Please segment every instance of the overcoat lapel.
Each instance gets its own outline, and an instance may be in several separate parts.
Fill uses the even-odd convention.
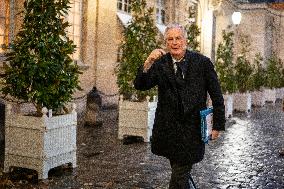
[[[169,53],[168,52],[164,58],[165,58],[165,64],[163,68],[164,68],[164,72],[165,72],[169,80],[170,84],[177,93],[176,84],[174,72],[172,59]]]
[[[186,51],[185,58],[186,63],[188,64],[187,66],[187,70],[185,74],[185,77],[184,77],[187,83],[189,79],[193,68],[192,59],[191,53],[190,51]]]
[[[168,52],[163,58],[165,63],[163,67],[164,71],[166,74],[169,80],[170,84],[173,88],[176,93],[177,91],[177,87],[176,80],[174,72],[173,64],[171,56]],[[193,69],[192,59],[191,52],[186,50],[185,59],[187,63],[188,64],[186,73],[185,74],[185,78],[186,82],[188,82],[192,71]]]

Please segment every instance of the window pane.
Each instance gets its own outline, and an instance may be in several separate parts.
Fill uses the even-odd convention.
[[[128,8],[127,9],[127,4],[124,4],[124,6],[123,11],[127,12]]]
[[[165,10],[162,10],[161,13],[161,20],[164,25],[165,23]]]
[[[118,9],[121,10],[122,10],[122,3],[118,3]]]
[[[122,9],[122,0],[118,0],[117,3],[117,9],[120,10]]]

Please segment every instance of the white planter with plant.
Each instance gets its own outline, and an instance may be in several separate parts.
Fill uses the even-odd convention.
[[[252,89],[253,91],[251,92],[252,100],[252,105],[261,107],[265,105],[265,99],[264,90],[263,88],[265,84],[266,76],[266,72],[263,66],[263,59],[260,54],[256,54],[255,58],[254,59],[254,71],[252,75],[252,81],[251,79]]]
[[[265,102],[273,103],[273,105],[276,101],[276,89],[265,88],[264,91]]]
[[[216,72],[217,72],[220,83],[223,93],[225,109],[225,114],[226,118],[229,118],[233,116],[233,108],[234,98],[233,94],[236,90],[235,75],[233,60],[233,32],[228,32],[223,31],[222,34],[223,38],[223,42],[222,42],[218,45],[216,63],[215,62],[216,68]]]
[[[72,41],[68,38],[66,31],[69,24],[65,21],[62,18],[69,8],[69,1],[58,1],[54,0],[46,1],[26,0],[23,12],[24,16],[22,27],[16,36],[10,49],[8,49],[7,58],[3,80],[3,87],[1,91],[5,96],[6,100],[10,100],[29,103],[34,105],[35,112],[29,111],[28,115],[19,114],[11,110],[10,105],[7,104],[5,132],[5,149],[4,170],[7,171],[13,166],[34,169],[38,172],[39,178],[47,179],[48,169],[71,162],[74,168],[76,165],[76,136],[77,114],[74,108],[72,112],[65,105],[72,100],[72,96],[76,89],[80,89],[79,84],[79,72],[78,67],[70,57],[75,50],[75,46]]]
[[[264,94],[266,93],[262,90],[260,91],[255,91],[251,92],[252,104],[252,105],[261,107],[265,105],[265,101],[266,99]]]
[[[276,89],[281,87],[283,80],[282,82],[283,76],[282,77],[283,70],[283,66],[281,61],[277,56],[273,54],[267,61],[267,66],[266,70],[267,74],[266,83],[266,87],[265,91],[266,101],[269,102],[275,103],[277,98],[277,96]]]
[[[118,66],[117,75],[117,82],[120,95],[124,96],[120,98],[119,105],[119,115],[118,134],[118,138],[122,139],[126,136],[139,136],[143,137],[145,142],[149,142],[152,131],[152,129],[157,101],[152,102],[157,92],[154,88],[148,91],[138,91],[134,88],[133,84],[138,68],[145,63],[144,62],[152,50],[158,48],[159,44],[156,39],[158,33],[152,17],[153,12],[153,8],[146,8],[146,0],[134,1],[131,7],[132,8],[133,16],[131,21],[124,31],[124,40],[122,44],[122,59]]]
[[[5,151],[4,172],[8,172],[10,167],[14,166],[19,167],[32,169],[37,171],[39,180],[48,178],[48,171],[53,168],[71,162],[73,167],[76,167],[76,138],[77,118],[77,114],[75,110],[75,103],[72,111],[68,114],[55,116],[48,114],[48,110],[44,107],[42,111],[43,115],[40,117],[22,115],[11,111],[12,107],[9,103],[6,110],[5,143]]]
[[[234,93],[234,110],[247,113],[251,112],[252,103],[251,94],[248,92],[244,93]]]
[[[155,111],[157,106],[157,101],[155,100],[151,102],[149,97],[148,96],[147,101],[139,102],[132,102],[127,100],[123,100],[123,99],[122,95],[120,98],[119,105],[119,117],[118,138],[122,139],[127,136],[139,136],[143,138],[145,143],[146,142],[150,142],[150,138],[152,134],[152,130],[154,122],[155,115]]]
[[[236,86],[237,84],[238,93],[234,93],[234,110],[248,113],[249,112],[251,111],[251,95],[248,91],[252,89],[251,80],[252,82],[252,74],[254,70],[249,61],[247,57],[247,55],[250,45],[248,38],[248,36],[244,35],[242,36],[241,37],[241,51],[239,55],[237,56],[236,63],[234,67],[236,72],[235,76]]]

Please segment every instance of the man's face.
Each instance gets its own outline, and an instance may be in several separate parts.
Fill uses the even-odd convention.
[[[186,40],[183,35],[182,30],[178,28],[171,28],[173,29],[169,29],[166,34],[166,46],[171,55],[175,58],[178,59],[182,58],[184,56],[186,48]]]

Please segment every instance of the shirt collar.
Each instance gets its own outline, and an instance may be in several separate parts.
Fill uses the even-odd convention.
[[[178,59],[176,59],[172,56],[171,55],[173,63],[180,62],[183,60],[184,60],[185,56],[184,56],[181,58],[177,60]]]

